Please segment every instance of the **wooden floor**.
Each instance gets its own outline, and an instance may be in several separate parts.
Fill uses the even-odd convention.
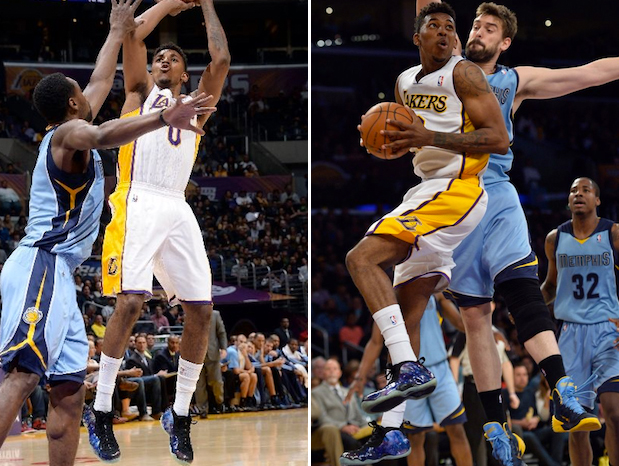
[[[191,435],[195,458],[191,466],[247,466],[295,466],[308,465],[308,409],[296,409],[292,410],[230,414],[210,416],[208,420],[200,420],[192,426]],[[134,422],[113,426],[121,449],[121,459],[117,465],[178,465],[169,452],[169,439],[158,422]],[[0,451],[0,466],[49,465],[45,432],[37,432],[8,438]],[[85,428],[81,428],[80,443],[75,464],[101,464],[90,448]]]

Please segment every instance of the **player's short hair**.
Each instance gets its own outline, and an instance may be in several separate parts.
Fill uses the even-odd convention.
[[[419,13],[415,19],[414,26],[414,32],[419,33],[423,24],[425,17],[430,14],[439,13],[444,13],[452,17],[455,23],[456,19],[456,15],[454,10],[449,4],[445,3],[439,3],[433,2],[421,9]]]
[[[514,38],[517,32],[517,18],[515,13],[505,6],[496,4],[492,2],[484,2],[478,6],[476,13],[476,17],[478,17],[485,14],[494,16],[500,19],[503,24],[502,31],[503,29],[503,38],[509,37],[510,39]]]
[[[601,192],[600,194],[600,189],[598,184],[592,179],[588,177],[580,177],[576,179],[584,179],[589,180],[594,189],[595,194],[599,199]]]
[[[172,50],[178,53],[181,57],[183,59],[185,71],[187,70],[188,64],[188,60],[186,55],[184,51],[177,45],[171,42],[163,44],[156,49],[154,53],[153,57],[157,56],[162,50]]]
[[[44,77],[36,86],[33,93],[33,100],[36,110],[50,123],[57,123],[63,121],[66,117],[68,109],[68,101],[70,97],[74,96],[75,90],[74,86],[63,74],[58,72]]]

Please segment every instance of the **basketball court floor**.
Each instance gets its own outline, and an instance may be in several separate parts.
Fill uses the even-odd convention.
[[[266,466],[295,466],[308,465],[308,409],[296,409],[292,410],[214,415],[191,426],[191,434],[194,451],[194,461],[191,466]],[[131,466],[144,465],[166,466],[178,464],[169,453],[169,438],[162,429],[158,421],[134,422],[113,426],[121,449],[121,460],[115,464]],[[49,465],[45,431],[8,437],[0,452],[0,466]],[[75,464],[103,464],[96,458],[89,445],[86,430],[82,426],[79,446]]]

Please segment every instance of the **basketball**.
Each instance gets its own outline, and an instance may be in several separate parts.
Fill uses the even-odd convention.
[[[384,135],[380,134],[380,130],[398,130],[397,126],[387,124],[387,119],[400,121],[409,124],[413,123],[413,118],[409,112],[403,105],[393,102],[382,102],[370,108],[366,113],[361,123],[361,135],[366,149],[375,157],[388,160],[399,158],[399,156],[393,155],[390,149],[385,150],[381,148],[382,145],[390,142]]]

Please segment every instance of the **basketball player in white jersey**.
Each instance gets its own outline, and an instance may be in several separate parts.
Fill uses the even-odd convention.
[[[79,441],[79,426],[84,400],[84,382],[88,345],[82,316],[76,301],[73,275],[76,268],[89,256],[98,233],[104,198],[104,178],[102,162],[96,148],[115,147],[162,126],[162,120],[189,129],[189,120],[199,113],[215,109],[200,109],[208,99],[203,95],[184,104],[180,103],[160,114],[138,116],[124,121],[113,120],[98,126],[91,125],[112,88],[118,54],[125,35],[137,25],[133,15],[141,0],[113,0],[109,34],[100,52],[88,85],[82,92],[77,82],[57,72],[44,77],[34,89],[33,100],[36,108],[49,124],[32,175],[28,223],[25,235],[2,269],[2,320],[0,324],[0,363],[7,376],[0,386],[0,447],[4,442],[22,405],[42,378],[50,384],[47,430],[49,462],[51,466],[73,466]]]
[[[417,153],[413,159],[415,171],[423,180],[406,194],[401,205],[370,227],[367,234],[347,255],[347,266],[356,285],[362,294],[383,336],[394,366],[392,381],[385,388],[367,396],[361,404],[367,412],[386,412],[409,398],[420,398],[431,393],[436,385],[433,375],[417,361],[407,331],[407,325],[418,326],[431,294],[447,285],[453,264],[452,251],[478,224],[485,212],[486,195],[480,182],[491,152],[507,153],[509,140],[497,101],[480,68],[460,57],[452,57],[456,41],[454,11],[447,4],[432,4],[416,18],[414,42],[419,48],[421,64],[403,72],[398,79],[398,97],[418,114],[414,122]],[[396,265],[394,283],[404,285],[397,280],[406,274],[412,276],[407,302],[414,302],[406,318],[406,326],[391,280],[384,270]],[[406,146],[398,154],[409,152]]]
[[[102,460],[117,460],[121,453],[112,431],[112,393],[125,346],[144,301],[151,297],[153,274],[157,277],[172,304],[181,303],[185,313],[185,320],[174,405],[161,415],[161,424],[170,437],[170,451],[176,459],[185,463],[193,462],[193,451],[189,435],[190,425],[189,406],[203,364],[208,342],[210,316],[212,311],[211,273],[199,225],[184,195],[197,152],[199,140],[195,133],[166,127],[121,148],[119,156],[119,180],[115,191],[110,198],[113,210],[112,220],[106,230],[103,249],[103,286],[105,295],[117,297],[117,306],[108,324],[103,346],[97,395],[92,408],[84,417],[91,428],[90,443]],[[189,80],[185,53],[176,44],[166,44],[155,50],[151,74],[147,70],[147,52],[143,40],[166,15],[193,6],[180,0],[164,0],[140,16],[147,22],[123,43],[123,64],[126,100],[122,110],[123,116],[160,112],[180,98],[183,85]],[[213,0],[201,0],[201,8],[205,23],[211,60],[201,76],[197,92],[205,92],[213,97],[212,105],[218,101],[231,62],[225,34],[214,9]],[[198,117],[196,126],[203,127],[208,117]]]

